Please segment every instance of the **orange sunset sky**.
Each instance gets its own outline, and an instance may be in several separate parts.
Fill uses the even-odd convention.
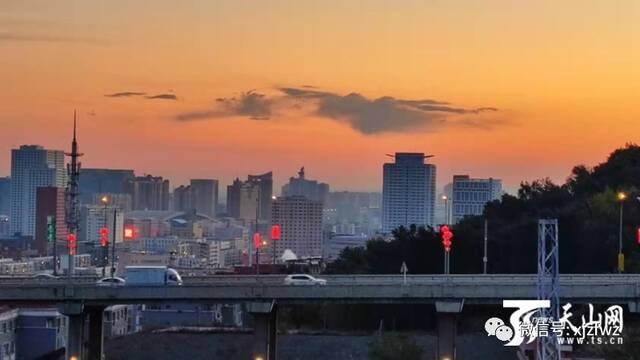
[[[237,1],[45,1],[1,0],[0,9],[0,177],[10,173],[10,149],[23,144],[37,144],[56,149],[69,149],[73,110],[78,108],[80,144],[84,167],[133,168],[137,172],[170,177],[173,187],[197,177],[218,178],[225,187],[234,177],[274,170],[277,188],[304,165],[310,178],[327,182],[336,190],[380,190],[385,152],[414,151],[434,154],[433,162],[438,166],[438,187],[442,187],[455,174],[502,178],[507,188],[513,190],[521,182],[547,176],[562,182],[575,164],[595,165],[612,150],[640,138],[640,2],[636,1]]]

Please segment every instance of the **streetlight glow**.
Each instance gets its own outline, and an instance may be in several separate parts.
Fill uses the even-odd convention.
[[[622,192],[618,192],[617,196],[618,200],[622,201],[626,199],[627,197],[626,193]]]
[[[102,196],[100,200],[102,204],[106,204],[104,205],[108,204],[109,200],[110,199],[106,196]]]

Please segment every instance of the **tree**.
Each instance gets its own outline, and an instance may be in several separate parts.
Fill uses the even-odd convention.
[[[478,273],[482,270],[481,263],[483,247],[483,223],[486,218],[489,224],[489,255],[488,272],[493,273],[535,273],[537,269],[537,223],[540,218],[557,218],[559,222],[560,254],[560,272],[565,273],[603,273],[615,271],[618,248],[619,214],[620,203],[616,198],[617,191],[625,191],[628,196],[624,206],[623,233],[623,250],[628,271],[640,271],[640,245],[636,243],[637,230],[640,225],[640,202],[635,200],[640,193],[640,147],[632,144],[613,152],[605,162],[590,169],[582,165],[574,167],[565,184],[557,185],[547,178],[521,183],[517,196],[505,195],[500,199],[486,204],[483,215],[466,217],[452,227],[453,237],[451,260],[452,273]],[[397,274],[404,260],[413,274],[442,273],[443,268],[441,236],[434,228],[412,227],[400,227],[392,232],[392,241],[380,239],[369,241],[365,248],[345,250],[329,269],[335,273],[356,273]]]

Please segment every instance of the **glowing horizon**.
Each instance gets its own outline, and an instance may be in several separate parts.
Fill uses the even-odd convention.
[[[612,150],[637,140],[640,129],[640,87],[639,4],[573,1],[524,3],[468,1],[454,3],[438,1],[309,2],[280,1],[154,2],[152,6],[72,1],[9,1],[0,3],[0,79],[5,86],[0,88],[0,176],[10,175],[10,149],[26,144],[69,150],[73,111],[78,108],[78,134],[84,168],[126,168],[171,179],[172,188],[193,178],[217,178],[222,189],[236,177],[274,170],[275,190],[304,165],[310,178],[330,184],[332,190],[380,191],[385,154],[405,151],[435,154],[440,189],[456,174],[502,179],[506,189],[514,189],[521,182],[547,177],[562,183],[576,164],[600,164]]]

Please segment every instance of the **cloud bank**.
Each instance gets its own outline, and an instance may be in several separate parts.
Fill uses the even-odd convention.
[[[145,92],[135,91],[124,91],[122,92],[118,92],[110,94],[105,94],[104,97],[117,98],[121,98],[138,97],[147,99],[152,100],[178,100],[178,97],[174,94],[166,94],[168,93],[153,95],[149,95]]]
[[[283,87],[277,89],[279,95],[269,96],[252,90],[230,98],[217,98],[213,109],[179,114],[174,119],[183,122],[234,116],[242,116],[257,120],[267,120],[272,117],[275,107],[300,108],[304,105],[311,105],[311,114],[341,122],[364,134],[374,134],[390,132],[433,131],[447,124],[454,124],[466,126],[487,127],[494,126],[497,122],[493,120],[480,119],[479,114],[497,112],[497,108],[489,107],[467,108],[452,105],[447,102],[429,99],[420,100],[400,99],[388,96],[372,99],[355,92],[345,95],[318,90],[311,86]]]

